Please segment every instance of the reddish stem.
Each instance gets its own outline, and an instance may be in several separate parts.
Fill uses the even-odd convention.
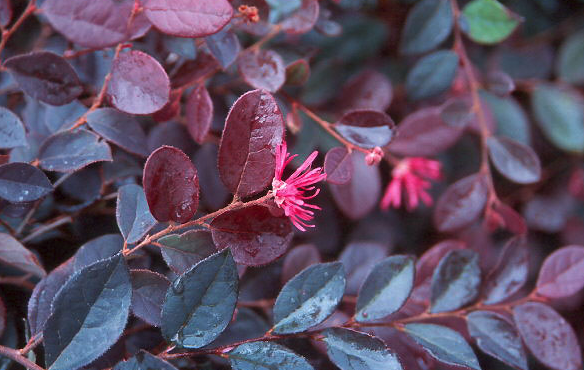
[[[0,345],[0,355],[10,358],[12,360],[17,362],[22,365],[26,368],[30,370],[45,370],[45,369],[36,364],[27,358],[21,355],[19,351],[11,348]]]

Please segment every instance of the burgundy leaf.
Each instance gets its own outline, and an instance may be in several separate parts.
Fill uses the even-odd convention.
[[[180,112],[180,102],[182,95],[182,89],[170,90],[169,100],[164,106],[163,108],[156,112],[152,115],[153,119],[158,122],[165,122],[170,120],[177,116]]]
[[[282,284],[285,284],[289,280],[307,267],[321,262],[321,257],[318,249],[313,244],[304,244],[295,247],[288,252],[284,260],[281,277]]]
[[[549,233],[555,233],[561,231],[564,227],[568,218],[572,212],[574,205],[573,199],[568,192],[562,191],[558,191],[551,194],[536,194],[524,204],[523,210],[523,214],[528,225],[532,229]]]
[[[544,304],[536,302],[528,302],[515,307],[513,313],[515,322],[518,330],[524,342],[536,358],[545,365],[553,369],[560,370],[578,370],[582,368],[582,351],[575,333],[569,323],[552,308]]]
[[[46,0],[42,7],[43,12],[53,27],[71,41],[88,48],[97,49],[105,48],[126,40],[144,35],[150,27],[150,23],[143,14],[137,14],[128,28],[131,13],[134,6],[134,0],[102,0],[98,1],[90,0],[78,0],[74,1],[64,0]]]
[[[454,231],[472,223],[481,215],[487,201],[489,190],[486,177],[479,173],[471,175],[460,180],[449,186],[439,199],[434,210],[434,223],[440,232]]]
[[[346,277],[346,289],[345,293],[349,295],[357,295],[361,286],[375,265],[382,260],[388,255],[388,249],[383,244],[372,242],[353,242],[347,245],[339,257],[339,261],[343,263]]]
[[[393,97],[393,90],[392,85],[388,78],[383,74],[373,70],[367,69],[350,79],[344,86],[339,100],[342,110],[345,112],[356,109],[370,109],[380,111],[385,111],[389,107]]]
[[[0,165],[0,198],[12,203],[32,202],[40,199],[47,195],[53,191],[53,186],[47,177],[44,172],[33,166],[26,163],[17,162]]]
[[[319,4],[317,0],[303,0],[300,8],[280,23],[283,31],[290,34],[301,34],[309,32],[315,25],[318,19],[319,13]]]
[[[262,190],[270,183],[274,176],[275,164],[275,148],[282,142],[284,133],[284,120],[276,101],[272,95],[262,90],[254,90],[244,94],[233,105],[227,117],[219,148],[218,164],[221,180],[231,192],[242,198],[252,195]]]
[[[170,284],[169,280],[164,276],[158,273],[147,270],[131,270],[132,291],[131,310],[138,317],[150,324],[159,327],[161,324],[161,311],[165,296]]]
[[[281,56],[273,50],[250,50],[241,53],[238,61],[239,71],[246,82],[251,86],[258,89],[264,89],[273,92],[278,91],[285,81],[286,77],[286,71],[284,62]]]
[[[193,217],[197,209],[199,200],[199,181],[196,168],[186,154],[176,148],[168,146],[162,146],[149,155],[144,168],[143,183],[146,198],[152,215],[160,222],[173,221],[180,223],[185,223]]]
[[[496,214],[495,219],[487,220],[488,224],[490,220],[493,224],[489,226],[491,226],[493,232],[499,227],[503,227],[513,233],[517,234],[522,235],[527,233],[527,226],[524,218],[518,213],[514,209],[502,202],[498,201],[491,205],[491,212]]]
[[[350,218],[355,220],[363,217],[369,213],[377,204],[381,191],[381,181],[378,166],[368,166],[365,161],[365,156],[362,152],[353,151],[351,154],[351,160],[353,168],[353,175],[350,181],[342,185],[329,184],[335,202],[342,212]],[[367,181],[362,181],[362,179],[367,179]]]
[[[345,147],[335,147],[328,151],[325,157],[324,164],[324,170],[327,175],[326,179],[330,184],[343,185],[350,181],[353,173],[353,164],[350,154]]]
[[[0,260],[1,262],[15,267],[23,271],[41,277],[45,277],[46,273],[40,262],[34,254],[23,246],[20,242],[8,234],[0,233]]]
[[[308,63],[305,59],[299,59],[293,62],[292,62],[286,66],[286,84],[294,86],[300,86],[305,84],[310,76],[310,67]]]
[[[211,223],[212,235],[216,246],[219,250],[230,247],[235,261],[239,264],[250,266],[264,265],[280,257],[286,250],[293,236],[292,225],[287,217],[276,217],[271,214],[268,208],[261,206],[254,206],[224,213],[216,217]]]
[[[489,274],[486,279],[484,298],[484,304],[496,304],[510,297],[521,289],[527,280],[529,269],[529,258],[524,237],[514,237],[508,241],[500,255],[497,265]]]
[[[147,141],[148,152],[151,152],[164,145],[173,146],[186,153],[192,153],[196,148],[196,146],[189,134],[185,125],[179,123],[174,121],[170,121],[168,122],[162,123],[155,126],[150,130]]]
[[[153,25],[161,31],[174,36],[195,38],[205,36],[216,33],[220,30],[231,20],[233,13],[233,9],[227,0],[146,0],[144,6],[144,12]]]
[[[87,122],[90,127],[102,137],[128,151],[139,155],[145,157],[149,154],[146,143],[147,139],[145,134],[139,122],[130,115],[118,111],[112,108],[100,108],[90,112],[87,116]]]
[[[50,52],[45,51],[41,51],[22,55],[18,55],[10,58],[5,61],[4,66],[10,70],[14,78],[22,90],[32,97],[52,105],[63,105],[71,102],[82,93],[83,89],[76,72],[68,62],[62,57]]]
[[[12,8],[10,0],[0,0],[0,25],[3,27],[7,27],[9,24],[11,20],[12,16]]]
[[[221,66],[225,70],[235,62],[241,50],[241,45],[236,34],[230,30],[223,30],[206,38],[206,44],[213,56]]]
[[[200,261],[215,253],[216,249],[212,239],[211,233],[205,230],[190,230],[181,234],[170,234],[163,237],[157,241],[164,246],[161,250],[162,257],[172,271],[180,275],[184,273]]]
[[[219,68],[218,63],[214,57],[207,53],[201,52],[198,55],[196,60],[187,60],[179,67],[177,71],[172,74],[172,88],[177,89],[195,81],[199,80],[215,71]]]
[[[351,111],[343,115],[335,125],[335,129],[346,139],[350,142],[363,148],[373,148],[377,146],[381,147],[386,145],[390,142],[394,135],[394,131],[395,125],[392,119],[385,113],[380,111],[360,109]]]
[[[551,298],[558,298],[571,296],[581,290],[584,285],[584,247],[575,245],[564,247],[554,252],[546,258],[540,270],[537,282],[537,292],[542,295]]]
[[[218,146],[212,143],[207,143],[200,148],[195,155],[194,162],[198,170],[200,178],[201,198],[202,202],[212,209],[218,209],[222,207],[229,197],[230,193],[224,185],[220,178],[217,163]]]
[[[397,127],[397,134],[395,138],[388,147],[392,153],[403,156],[433,156],[447,149],[457,142],[463,132],[463,128],[451,126],[445,123],[441,117],[442,108],[438,107],[431,107],[429,108],[423,108],[408,115]]]
[[[514,182],[521,184],[529,184],[539,181],[541,177],[541,167],[539,158],[532,148],[508,138],[504,137],[490,137],[487,141],[490,157],[494,165],[502,175]]]
[[[108,88],[108,93],[112,100],[112,104],[121,111],[132,114],[150,114],[162,109],[169,100],[170,88],[169,78],[161,65],[152,57],[147,54],[140,51],[133,50],[129,52],[121,54],[113,63],[111,73],[111,78]]]
[[[465,128],[475,117],[475,113],[472,108],[472,101],[465,97],[461,98],[452,98],[445,102],[441,107],[441,111],[440,116],[444,123],[455,128]]]
[[[416,263],[416,272],[415,276],[416,278],[415,285],[419,285],[425,282],[426,280],[431,279],[433,272],[440,261],[446,254],[452,250],[462,249],[466,248],[466,244],[460,240],[448,239],[436,244],[430,248],[420,257]]]
[[[186,107],[186,118],[188,130],[191,136],[197,143],[202,144],[211,126],[213,118],[213,103],[207,89],[204,85],[200,85],[192,90],[187,100]]]

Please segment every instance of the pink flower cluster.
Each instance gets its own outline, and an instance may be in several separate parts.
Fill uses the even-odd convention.
[[[440,162],[420,157],[403,158],[392,170],[392,179],[387,187],[384,195],[381,201],[380,207],[385,210],[390,207],[399,208],[402,204],[402,192],[405,199],[406,207],[410,211],[416,208],[419,204],[420,200],[428,206],[432,205],[433,201],[427,191],[431,186],[430,180],[437,180],[441,178],[441,166]]]
[[[306,223],[314,218],[314,212],[310,209],[316,209],[321,210],[318,206],[304,202],[313,198],[321,191],[312,185],[325,179],[327,175],[323,173],[323,167],[318,167],[311,170],[311,165],[319,153],[315,150],[294,173],[286,180],[282,179],[284,168],[298,155],[291,155],[287,151],[287,144],[284,142],[276,148],[276,157],[275,176],[272,182],[272,188],[275,202],[291,220],[295,227],[302,231],[306,231],[305,227],[315,227]],[[315,191],[309,195],[304,194],[310,191]]]

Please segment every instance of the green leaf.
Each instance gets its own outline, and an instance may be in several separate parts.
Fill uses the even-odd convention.
[[[467,316],[467,325],[469,333],[477,342],[478,347],[486,353],[516,368],[524,370],[528,369],[527,361],[521,340],[518,333],[513,324],[507,321],[502,315],[488,311],[475,311]]]
[[[230,360],[232,368],[236,370],[314,370],[312,366],[302,357],[296,354],[285,347],[275,343],[258,341],[243,344],[238,346],[229,352],[227,354]]]
[[[481,369],[477,358],[472,349],[461,334],[451,329],[441,325],[413,323],[405,325],[404,331],[408,334],[431,355],[440,361],[447,364],[458,365],[478,370]]]
[[[434,313],[452,311],[456,310],[473,301],[478,296],[481,279],[481,273],[479,265],[479,258],[477,253],[471,250],[465,249],[451,251],[442,258],[433,274],[431,286],[431,305],[430,312]]]
[[[449,36],[452,30],[454,19],[451,5],[449,0],[422,0],[415,5],[409,13],[407,17],[402,36],[400,47],[400,52],[407,55],[420,54],[427,52],[435,48]]]
[[[207,258],[191,268],[173,282],[167,292],[162,311],[162,334],[166,339],[186,348],[200,348],[210,343],[217,338],[230,322],[235,308],[238,292],[238,275],[236,265],[228,248]]]
[[[324,321],[335,309],[340,302],[344,293],[346,283],[343,265],[339,262],[323,263],[309,266],[285,284],[277,298],[274,307],[274,333],[283,334],[301,332]]]
[[[116,212],[116,218],[118,226],[127,243],[132,244],[138,242],[157,222],[150,212],[148,204],[143,190],[141,186],[134,184],[128,184],[119,188],[118,192]]]
[[[550,84],[539,84],[532,93],[531,100],[532,110],[538,124],[548,139],[557,147],[566,151],[580,153],[584,152],[584,104],[582,98],[577,91],[568,88]]]
[[[82,269],[72,276],[62,288],[53,302],[53,311],[46,324],[43,334],[47,367],[51,370],[74,370],[88,364],[99,357],[115,343],[122,333],[126,324],[130,308],[132,289],[128,267],[122,255],[119,254],[108,259],[97,262]]]
[[[465,5],[462,12],[463,16],[462,20],[464,29],[469,37],[475,42],[485,44],[493,44],[501,42],[509,36],[516,28],[520,23],[522,18],[512,12],[496,0],[474,0]]]
[[[560,49],[556,67],[557,72],[561,80],[574,84],[584,84],[584,30],[573,34],[564,41]]]
[[[449,50],[439,50],[423,57],[418,61],[409,72],[406,78],[405,87],[407,96],[412,100],[420,100],[437,95],[447,90],[451,85],[455,77],[458,66],[458,58],[457,54]]]
[[[121,362],[116,365],[112,370],[154,370],[152,369],[161,370],[178,370],[174,366],[167,362],[143,350],[142,350],[133,357],[126,361]]]
[[[342,328],[329,328],[322,332],[327,348],[327,353],[332,362],[342,370],[376,370],[380,369],[389,370],[401,370],[402,368],[397,356],[386,348],[385,344],[381,339],[364,333]]]
[[[360,289],[356,305],[356,312],[355,317],[358,322],[365,322],[380,319],[397,311],[403,305],[413,289],[415,267],[413,258],[408,256],[391,256],[378,263],[371,271]]]

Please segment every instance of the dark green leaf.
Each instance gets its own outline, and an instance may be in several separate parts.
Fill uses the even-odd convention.
[[[294,353],[285,347],[275,343],[258,341],[244,344],[238,346],[229,352],[227,354],[230,360],[232,368],[236,370],[314,370],[312,366],[302,357]]]
[[[467,324],[470,335],[476,340],[478,347],[486,353],[516,368],[524,370],[528,369],[526,356],[519,336],[513,324],[507,321],[502,315],[488,311],[475,311],[467,316]]]
[[[116,218],[118,226],[127,243],[132,244],[138,242],[157,222],[150,212],[143,189],[139,185],[131,184],[122,186],[118,189],[118,193],[116,211]]]
[[[7,149],[27,145],[25,128],[20,118],[11,111],[4,107],[0,107],[0,148]]]
[[[323,331],[324,341],[327,345],[327,353],[332,362],[342,370],[401,370],[402,368],[397,356],[386,348],[385,344],[381,339],[364,333],[342,328],[330,328]]]
[[[492,44],[500,42],[507,38],[521,22],[521,18],[507,9],[502,4],[495,0],[474,0],[465,5],[462,12],[463,16],[464,28],[468,36],[475,42],[486,44]]]
[[[477,358],[472,349],[461,334],[451,329],[441,325],[429,324],[414,323],[405,325],[405,332],[411,336],[418,343],[429,353],[438,360],[447,364],[458,365],[478,370],[481,369]]]
[[[530,184],[539,181],[541,177],[541,166],[539,158],[532,148],[505,137],[498,137],[494,136],[488,138],[487,142],[490,158],[494,165],[500,173],[508,179],[516,183],[523,184]]]
[[[46,324],[43,334],[47,367],[51,370],[71,370],[79,368],[95,360],[114,344],[122,333],[128,317],[132,292],[129,271],[123,256],[119,254],[109,259],[100,261],[84,268],[70,278],[60,291],[53,303],[53,312]]]
[[[515,140],[525,145],[529,145],[531,140],[530,125],[526,114],[521,106],[513,97],[500,97],[485,91],[480,91],[481,99],[486,102],[496,122],[496,129],[498,135],[507,137]]]
[[[580,153],[584,152],[584,104],[580,95],[577,91],[549,84],[541,84],[536,87],[532,93],[531,100],[532,110],[537,122],[547,138],[557,147],[568,152],[575,152]]]
[[[576,84],[584,84],[584,31],[580,31],[569,36],[563,43],[559,52],[556,69],[560,79],[569,83]]]
[[[229,249],[225,249],[221,252],[211,256],[194,266],[174,281],[168,291],[165,300],[162,311],[162,333],[166,339],[186,348],[200,348],[212,342],[226,328],[232,317],[236,304],[238,292],[238,275],[235,263]]]
[[[415,5],[408,15],[401,39],[400,51],[405,54],[420,54],[432,50],[445,40],[450,35],[452,28],[454,19],[450,1],[446,0],[422,0]]]
[[[451,85],[455,77],[458,66],[458,58],[457,54],[449,50],[439,50],[420,59],[409,72],[406,78],[405,86],[408,97],[413,100],[420,100],[437,95],[447,90]]]
[[[481,273],[479,265],[479,257],[477,253],[471,250],[465,249],[451,251],[443,257],[433,274],[431,288],[431,307],[430,312],[434,313],[452,311],[456,310],[471,302],[478,296],[481,279]]]
[[[342,299],[346,283],[343,265],[339,262],[315,264],[305,269],[288,282],[282,289],[274,305],[274,333],[280,334],[301,332],[324,321],[335,309]]]
[[[39,151],[40,166],[45,170],[63,172],[73,172],[95,162],[102,161],[112,161],[111,150],[107,143],[99,140],[97,135],[89,131],[83,130],[77,131],[66,131],[58,133],[50,137],[44,142]]]
[[[190,230],[182,234],[169,234],[158,240],[158,242],[166,247],[161,248],[162,257],[170,268],[177,274],[182,274],[197,263],[215,253],[216,249],[213,243],[212,237],[210,232],[202,230]]]
[[[121,362],[116,365],[112,370],[154,370],[152,369],[161,370],[177,370],[174,366],[167,362],[143,350],[142,350],[133,357],[126,361]]]
[[[403,305],[413,289],[415,267],[413,258],[406,256],[391,256],[378,263],[370,273],[360,289],[355,309],[356,311],[355,316],[357,321],[364,322],[380,319],[396,311]]]

